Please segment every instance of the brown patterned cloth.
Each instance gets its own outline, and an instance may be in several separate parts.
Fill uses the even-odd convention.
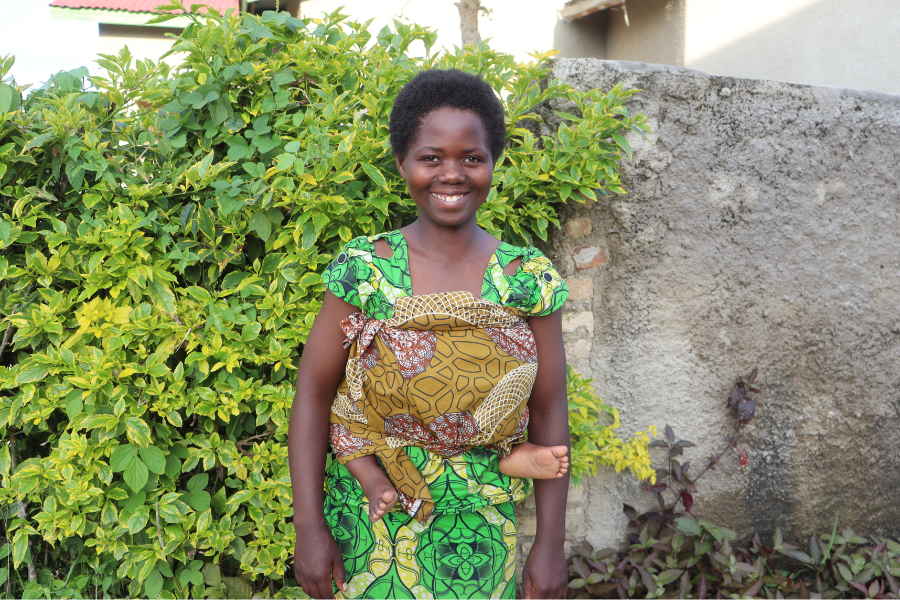
[[[338,460],[343,463],[365,455],[377,455],[398,492],[402,506],[418,521],[426,522],[434,507],[427,480],[413,465],[403,447],[416,445],[445,456],[454,456],[477,446],[489,446],[505,457],[512,444],[523,440],[528,419],[527,404],[538,368],[534,337],[521,310],[474,297],[468,291],[397,298],[392,318],[380,321],[355,312],[341,323],[350,352],[345,374],[333,403],[330,426],[332,447]]]

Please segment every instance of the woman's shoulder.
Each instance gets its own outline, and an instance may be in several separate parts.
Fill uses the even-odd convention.
[[[328,290],[340,298],[368,313],[374,310],[378,315],[382,311],[377,310],[383,302],[372,301],[373,294],[377,296],[376,300],[390,291],[395,287],[392,280],[393,272],[398,270],[394,265],[398,257],[384,258],[377,256],[375,252],[375,243],[383,238],[393,247],[397,247],[398,230],[369,236],[359,236],[345,243],[326,268],[323,274],[323,282]],[[383,289],[383,294],[374,294],[377,289]]]
[[[513,275],[508,276],[510,283],[509,292],[505,304],[522,309],[530,316],[542,316],[550,314],[561,307],[569,295],[569,288],[548,257],[539,249],[533,246],[518,247],[503,242],[497,252],[505,255],[505,264],[521,258],[521,263]]]

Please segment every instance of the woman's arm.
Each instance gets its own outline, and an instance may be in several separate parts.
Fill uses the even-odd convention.
[[[562,322],[561,309],[546,316],[529,318],[529,323],[535,338],[539,365],[536,379],[529,402],[530,423],[528,429],[530,442],[544,446],[567,445],[571,449],[568,422],[568,411],[566,381],[566,359],[561,326]],[[537,515],[537,528],[535,540],[523,570],[523,592],[525,598],[565,598],[567,589],[567,568],[564,553],[566,505],[569,477],[568,473],[559,479],[534,480]]]
[[[345,336],[339,326],[340,321],[359,309],[326,291],[323,304],[310,333],[298,369],[296,391],[291,410],[288,439],[289,462],[292,482],[294,516],[293,521],[296,533],[294,564],[295,577],[308,596],[315,598],[333,598],[332,577],[340,588],[346,590],[345,575],[341,552],[327,528],[324,517],[324,473],[329,434],[329,417],[331,404],[344,372],[349,353],[342,345]]]

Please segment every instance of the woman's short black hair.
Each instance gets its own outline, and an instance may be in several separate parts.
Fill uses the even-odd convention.
[[[486,131],[492,160],[496,162],[502,154],[506,143],[506,128],[503,108],[492,87],[481,78],[456,69],[421,71],[401,89],[394,103],[390,117],[390,141],[394,154],[405,158],[410,143],[414,137],[423,118],[436,109],[448,107],[474,111],[480,118]]]

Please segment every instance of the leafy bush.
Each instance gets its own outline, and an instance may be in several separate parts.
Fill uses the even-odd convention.
[[[632,534],[636,539],[625,553],[609,549],[594,551],[587,542],[577,549],[569,562],[572,575],[569,598],[793,598],[896,598],[900,597],[900,543],[886,538],[863,538],[847,527],[838,535],[837,528],[829,534],[813,535],[808,542],[809,554],[784,541],[780,530],[776,530],[772,547],[764,545],[757,534],[749,544],[737,544],[735,532],[689,515],[678,516],[671,524],[659,531],[646,516],[627,511],[632,520]]]
[[[637,478],[655,483],[657,474],[652,468],[649,454],[650,436],[656,436],[656,426],[650,426],[646,432],[638,431],[628,442],[616,437],[614,430],[620,426],[618,408],[607,404],[597,396],[592,387],[592,380],[578,373],[571,366],[567,366],[567,385],[572,452],[571,479],[576,486],[580,484],[582,477],[596,474],[597,466],[613,466],[618,473],[627,468]],[[600,422],[611,417],[613,422],[606,426]]]
[[[519,245],[546,238],[561,203],[621,191],[615,162],[629,149],[622,133],[647,130],[642,117],[631,117],[623,105],[631,91],[580,93],[547,78],[546,53],[527,66],[481,45],[475,52],[412,57],[410,47],[429,49],[436,34],[398,21],[375,36],[336,13],[313,21],[270,12],[260,17],[211,11],[195,16],[173,47],[185,61],[178,67],[131,59],[127,49],[116,56],[100,56],[101,75],[84,79],[82,71],[63,73],[25,98],[15,82],[0,83],[0,305],[5,324],[0,351],[0,432],[9,443],[0,447],[0,503],[7,541],[0,569],[8,595],[79,596],[245,597],[253,593],[287,596],[301,592],[284,579],[294,540],[285,436],[296,362],[325,292],[319,274],[341,244],[355,236],[393,229],[411,221],[415,214],[388,148],[388,116],[393,97],[418,69],[455,67],[480,74],[500,92],[509,117],[509,149],[495,171],[495,190],[478,216],[485,229]],[[0,78],[7,76],[13,60],[3,58]],[[551,104],[572,112],[550,112]]]

